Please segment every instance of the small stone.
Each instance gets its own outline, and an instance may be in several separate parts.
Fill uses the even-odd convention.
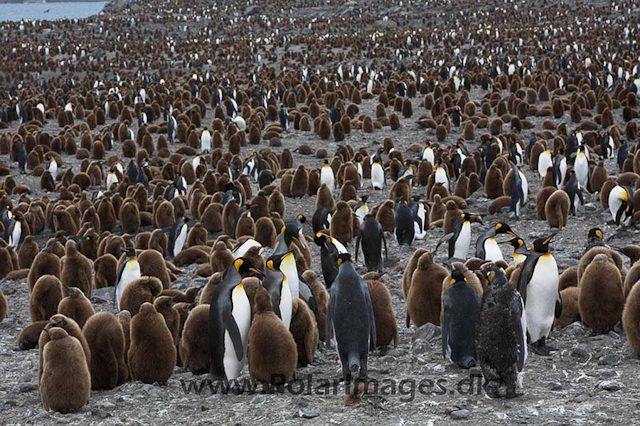
[[[573,347],[572,351],[571,356],[586,359],[588,359],[590,354],[589,348],[587,345],[583,344],[577,344],[577,345]]]
[[[22,393],[26,393],[34,391],[36,391],[38,388],[37,384],[32,382],[28,382],[26,383],[20,383],[19,386],[19,392]]]
[[[553,391],[559,391],[563,390],[563,387],[561,383],[557,382],[554,382],[550,384],[550,389]]]
[[[111,410],[116,408],[116,405],[113,403],[109,401],[99,401],[96,405],[96,407],[106,410]]]
[[[471,414],[469,410],[459,410],[451,412],[450,416],[455,420],[468,419],[471,415]]]
[[[596,211],[597,209],[597,208],[594,203],[586,203],[584,206],[585,210],[588,211]]]
[[[431,345],[426,341],[422,339],[416,339],[412,344],[411,350],[414,355],[417,355],[426,353],[431,349]]]
[[[419,339],[425,340],[430,343],[440,337],[442,332],[440,327],[430,323],[426,323],[420,327],[415,331],[411,341],[415,341]]]
[[[619,355],[615,354],[608,354],[599,358],[598,363],[598,365],[617,365],[621,362],[621,358]]]
[[[319,412],[312,411],[308,412],[304,412],[300,410],[294,414],[294,417],[308,419],[319,417]]]
[[[600,382],[597,386],[600,390],[601,389],[609,391],[617,391],[621,389],[622,389],[622,384],[619,382],[611,380],[612,381],[604,381]]]
[[[444,413],[448,415],[455,411],[459,411],[460,409],[460,407],[458,406],[449,406],[444,409]]]
[[[586,394],[580,394],[574,398],[574,401],[578,403],[580,403],[584,402],[589,399],[589,396]]]

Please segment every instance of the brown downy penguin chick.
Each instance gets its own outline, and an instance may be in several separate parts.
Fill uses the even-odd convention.
[[[294,174],[291,184],[291,196],[294,198],[300,198],[304,197],[307,193],[308,188],[309,180],[308,174],[303,165],[299,165]]]
[[[94,280],[94,288],[98,289],[104,287],[115,286],[115,282],[117,278],[117,268],[118,260],[111,254],[107,253],[97,258],[93,263],[94,273],[95,271]]]
[[[441,196],[438,194],[434,195],[433,205],[430,210],[429,215],[429,222],[432,223],[441,219],[444,219],[447,209],[442,200]]]
[[[186,244],[186,248],[198,245],[206,245],[208,233],[205,227],[199,222],[191,228],[187,236]]]
[[[422,255],[418,261],[416,269],[412,275],[411,284],[407,298],[407,303],[406,326],[409,327],[411,320],[417,328],[426,323],[431,323],[435,325],[440,325],[441,296],[442,290],[442,281],[448,275],[448,271],[442,266],[434,262],[431,252],[427,252]]]
[[[138,262],[140,266],[141,275],[144,276],[155,277],[159,279],[162,284],[162,289],[168,289],[172,283],[165,263],[161,253],[153,249],[147,249],[138,255]]]
[[[7,301],[1,289],[0,290],[0,323],[7,317],[8,311],[8,306]]]
[[[235,219],[238,214],[240,207],[236,201],[233,199],[226,203],[223,209],[222,216],[222,230],[224,234],[229,236],[233,236],[235,230],[234,226],[235,222]]]
[[[256,232],[255,233],[254,239],[258,242],[263,246],[268,247],[274,247],[277,241],[277,233],[273,222],[270,218],[266,217],[260,217],[255,223]]]
[[[128,351],[130,346],[130,326],[132,317],[130,312],[126,310],[122,310],[122,311],[118,313],[117,318],[122,328],[124,334],[125,344],[125,349],[124,354],[125,362],[127,362]]]
[[[559,318],[556,318],[554,322],[554,326],[562,328],[575,322],[581,320],[579,310],[579,301],[580,289],[577,287],[569,287],[560,291],[560,294],[562,306],[562,312]]]
[[[546,203],[550,196],[556,191],[556,187],[542,187],[536,197],[536,204],[537,218],[540,220],[546,220],[546,216],[545,209]]]
[[[38,321],[31,324],[24,328],[20,334],[18,338],[18,350],[29,350],[34,349],[38,346],[39,338],[44,328],[49,322],[48,320],[46,321]]]
[[[89,319],[83,328],[83,332],[92,355],[89,365],[89,369],[91,376],[91,389],[112,389],[126,381],[128,377],[128,371],[125,359],[125,335],[121,324],[116,316],[108,312],[100,312]]]
[[[166,200],[159,204],[158,208],[154,211],[153,218],[156,228],[162,229],[173,225],[175,222],[174,205],[170,202]]]
[[[280,191],[276,189],[272,193],[269,198],[268,207],[270,212],[276,212],[281,216],[279,217],[284,217],[285,209],[285,201],[284,197]]]
[[[328,186],[324,182],[318,190],[316,194],[316,209],[320,208],[325,207],[332,211],[335,207],[335,201],[331,192]]]
[[[494,163],[490,167],[487,171],[484,184],[485,192],[488,198],[493,199],[497,198],[503,195],[503,174],[498,165]]]
[[[120,304],[120,309],[129,311],[133,317],[137,314],[141,306],[145,303],[153,303],[153,300],[162,292],[162,284],[159,278],[144,276],[129,283],[122,293]]]
[[[282,385],[287,381],[291,379],[296,369],[298,357],[296,343],[292,335],[281,320],[274,314],[270,296],[266,289],[259,287],[255,296],[255,306],[256,312],[253,318],[249,334],[249,340],[251,344],[248,349],[249,369],[252,384],[256,387],[256,382],[277,385]]]
[[[298,355],[298,364],[302,367],[306,366],[312,363],[314,354],[318,343],[319,337],[318,327],[314,317],[313,313],[306,303],[301,298],[292,298],[292,308],[291,321],[289,329],[295,341]]]
[[[200,294],[200,298],[199,303],[202,304],[209,304],[212,298],[214,289],[217,284],[222,281],[224,273],[222,272],[217,272],[212,275]]]
[[[29,308],[31,320],[33,322],[45,320],[49,320],[49,318],[57,313],[57,309],[60,302],[63,298],[62,285],[57,277],[50,275],[44,275],[38,279],[31,293]]]
[[[569,210],[571,202],[569,197],[564,190],[559,190],[552,193],[547,200],[545,204],[545,216],[547,222],[551,228],[558,228],[560,231],[567,223]]]
[[[593,259],[582,275],[580,280],[579,311],[582,322],[596,332],[608,332],[620,321],[625,301],[622,290],[622,280],[619,270],[606,254],[598,254]]]
[[[380,224],[384,232],[394,232],[395,228],[395,212],[394,207],[395,203],[391,200],[386,200],[377,210],[375,218]]]
[[[251,216],[250,210],[245,212],[243,212],[237,222],[235,229],[235,238],[239,239],[247,236],[253,238],[256,232],[256,228],[254,220]]]
[[[561,291],[567,288],[574,287],[578,287],[577,272],[577,267],[573,266],[563,271],[559,278],[559,290]]]
[[[125,232],[130,233],[136,233],[139,231],[141,224],[140,214],[138,206],[136,202],[130,199],[123,203],[119,210],[119,217],[121,229]]]
[[[20,268],[31,268],[32,265],[39,251],[38,245],[35,240],[34,236],[30,235],[25,237],[19,248],[17,253],[19,262]]]
[[[139,380],[145,383],[151,384],[155,382],[167,382],[171,375],[176,364],[177,354],[176,348],[171,334],[165,323],[163,316],[157,312],[151,303],[144,303],[140,308],[139,313],[133,316],[130,327],[131,341],[128,357],[128,363],[132,380]]]
[[[49,323],[43,328],[46,330],[56,327],[64,329],[69,335],[78,339],[82,347],[88,364],[91,362],[91,352],[88,344],[80,326],[72,319],[60,314],[56,314],[50,318]],[[47,333],[40,334],[39,345],[40,347],[44,347],[49,340]]]
[[[451,232],[453,232],[455,224],[458,219],[462,213],[462,212],[457,205],[453,200],[449,200],[446,204],[446,211],[444,217],[443,232],[445,235]]]
[[[583,255],[580,259],[577,270],[577,280],[579,284],[585,271],[588,266],[598,254],[604,254],[611,258],[620,272],[623,282],[626,275],[626,271],[623,265],[623,259],[620,253],[606,247],[600,246],[596,246],[591,248],[588,252]]]
[[[6,243],[4,247],[0,246],[0,279],[4,278],[10,273],[14,270],[12,261],[11,256],[8,245]],[[33,285],[33,283],[29,289],[30,291]],[[1,244],[4,240],[0,240]]]
[[[395,348],[398,344],[398,327],[393,310],[390,292],[382,281],[376,280],[366,280],[373,307],[376,327],[377,345],[384,350],[389,345],[393,342]]]
[[[234,260],[234,256],[223,241],[219,241],[215,243],[214,248],[211,253],[210,260],[212,274],[215,274],[217,272],[225,272]]]
[[[83,328],[88,318],[95,314],[95,311],[90,301],[78,287],[64,287],[67,294],[60,302],[57,309],[58,313],[63,315],[76,321],[80,328]]]
[[[178,340],[178,335],[180,324],[180,316],[177,310],[173,306],[173,298],[169,296],[160,296],[154,300],[153,304],[157,312],[161,314],[165,318],[165,323],[171,334],[174,340],[174,343],[177,348]]]
[[[62,328],[55,327],[46,331],[50,340],[40,350],[40,357],[42,361],[40,368],[42,372],[39,382],[39,389],[42,399],[44,410],[65,413],[78,410],[88,402],[90,397],[91,380],[87,362],[81,345],[77,338],[72,337]]]
[[[332,217],[330,228],[330,235],[346,246],[352,241],[353,237],[352,217],[353,213],[352,210],[345,201],[339,201],[336,205],[336,209]]]
[[[57,255],[53,253],[53,250],[57,241],[51,238],[47,243],[46,247],[36,256],[30,269],[27,279],[28,290],[31,292],[37,280],[44,275],[51,275],[56,277],[60,277],[60,259]]]
[[[596,167],[595,167],[591,173],[590,180],[590,186],[591,191],[596,192],[600,192],[604,183],[608,179],[607,171],[604,165],[604,161],[600,161]]]
[[[628,342],[630,349],[636,354],[640,354],[640,285],[634,285],[631,290],[626,300],[626,302],[622,316],[622,323]]]
[[[68,240],[65,245],[66,253],[64,259],[61,277],[62,285],[68,287],[76,287],[82,290],[85,295],[90,298],[92,294],[92,278],[93,262],[77,251],[77,246],[74,240]]]
[[[403,295],[406,302],[408,294],[409,289],[411,285],[411,280],[413,273],[417,267],[418,260],[427,250],[422,248],[418,248],[414,253],[405,267],[403,272],[402,283],[402,287]]]
[[[327,310],[328,310],[329,294],[325,286],[319,281],[315,272],[311,270],[307,270],[302,275],[313,295],[317,304],[317,313],[315,317],[318,330],[325,330]],[[325,333],[319,333],[319,339],[324,342],[325,338],[326,338]]]
[[[207,373],[210,368],[210,354],[208,342],[208,324],[210,304],[203,304],[196,307],[190,311],[184,325],[181,338],[179,344],[179,352],[183,367],[188,370],[196,374],[200,374]]]

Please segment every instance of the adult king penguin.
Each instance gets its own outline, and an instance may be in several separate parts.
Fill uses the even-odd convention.
[[[557,265],[554,258],[549,252],[549,243],[554,235],[544,239],[536,239],[531,247],[531,251],[527,256],[519,276],[517,288],[524,302],[527,320],[527,333],[533,346],[533,351],[541,355],[549,355],[553,348],[547,346],[546,341],[554,322],[555,318],[560,316],[562,308],[559,290],[559,277]]]
[[[141,277],[141,271],[139,263],[136,256],[136,251],[134,247],[125,247],[120,250],[126,253],[126,257],[120,266],[116,280],[115,295],[115,303],[116,301],[118,311],[120,311],[120,305],[122,294],[129,283]]]
[[[628,226],[632,222],[634,206],[633,201],[633,191],[628,187],[617,185],[610,191],[608,199],[609,208],[616,225]]]
[[[332,193],[335,189],[335,178],[334,173],[332,168],[329,164],[328,160],[325,160],[322,168],[321,169],[320,180],[321,184],[324,183],[329,189]]]
[[[466,260],[471,238],[471,230],[469,216],[467,213],[461,213],[460,217],[456,220],[453,231],[443,236],[438,242],[434,250],[434,254],[443,242],[448,241],[448,259],[452,258]]]
[[[454,364],[467,369],[475,365],[476,354],[474,344],[475,322],[480,303],[480,297],[475,289],[469,286],[461,270],[454,270],[451,275],[451,286],[444,292],[442,301],[443,307],[442,344],[443,357]]]
[[[210,152],[211,150],[211,133],[210,133],[206,126],[202,132],[200,140],[201,144],[200,148],[202,153]]]
[[[251,309],[248,297],[242,283],[242,273],[251,271],[260,274],[245,258],[238,258],[229,266],[222,281],[215,286],[210,304],[208,331],[208,342],[210,354],[210,380],[222,380],[226,383],[230,383],[238,378],[246,362],[246,352],[251,321]]]
[[[281,319],[285,326],[289,329],[292,315],[292,306],[293,300],[287,278],[280,269],[282,261],[288,256],[293,256],[292,252],[288,252],[283,255],[273,255],[266,261],[265,276],[262,282],[262,286],[268,291],[271,298],[274,313]]]
[[[327,347],[331,347],[331,328],[333,324],[344,380],[350,380],[353,373],[359,372],[359,378],[366,378],[367,372],[368,353],[370,345],[370,337],[373,341],[372,347],[376,347],[376,327],[373,306],[367,285],[356,271],[351,257],[347,252],[338,256],[339,272],[330,290],[330,297],[326,320],[326,339]]]
[[[186,216],[182,216],[177,219],[169,230],[169,236],[168,240],[167,253],[169,258],[173,258],[177,256],[182,250],[186,240],[188,233],[188,228],[187,221],[191,219]]]
[[[476,243],[476,249],[475,256],[481,259],[493,262],[501,260],[504,260],[502,253],[498,244],[494,238],[499,234],[508,234],[512,236],[515,236],[509,225],[503,222],[499,222],[494,226],[490,228],[482,235],[478,239]]]
[[[368,271],[374,271],[383,272],[382,244],[384,243],[385,253],[385,257],[388,258],[388,252],[383,230],[380,224],[371,214],[367,214],[360,228],[359,234],[356,240],[356,263],[358,258],[358,251],[361,244],[366,266]]]

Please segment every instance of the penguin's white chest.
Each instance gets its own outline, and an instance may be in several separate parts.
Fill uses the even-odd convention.
[[[9,245],[15,250],[17,250],[19,246],[21,235],[21,222],[16,220],[13,231],[10,238]]]
[[[546,151],[540,155],[538,162],[538,172],[543,180],[545,176],[548,168],[553,166],[553,165],[550,152]]]
[[[521,184],[523,193],[523,198],[522,205],[526,204],[528,200],[528,182],[525,175],[520,171],[518,171],[521,180]]]
[[[188,228],[187,224],[183,224],[183,225],[179,233],[176,238],[173,249],[173,253],[174,257],[178,255],[181,252],[187,237],[188,232]]]
[[[455,242],[454,258],[461,259],[466,259],[471,239],[471,234],[470,223],[467,221],[465,221]]]
[[[359,207],[355,213],[361,224],[365,217],[369,212],[369,209],[367,204],[363,204],[363,205]]]
[[[379,163],[374,163],[371,168],[371,180],[373,189],[383,189],[385,182],[384,171],[382,167]]]
[[[559,276],[556,262],[553,256],[547,253],[541,256],[537,262],[532,276],[527,286],[526,309],[528,331],[531,338],[531,342],[536,342],[542,337],[548,336],[554,321],[555,313],[555,306],[558,295],[558,290]]]
[[[513,257],[513,261],[512,263],[515,267],[526,260],[526,255],[514,252]]]
[[[280,297],[280,309],[281,319],[288,330],[291,322],[292,312],[292,303],[291,291],[289,286],[288,281],[286,277],[283,279]]]
[[[580,153],[577,157],[574,165],[578,181],[581,187],[587,187],[588,183],[589,169],[588,161],[585,155]]]
[[[249,300],[241,283],[232,292],[232,315],[238,327],[242,342],[242,348],[241,361],[239,361],[232,341],[228,332],[225,329],[224,338],[224,356],[223,363],[226,376],[229,381],[234,380],[238,378],[246,362],[246,351],[251,321],[251,309]]]
[[[108,190],[111,186],[111,185],[115,183],[116,184],[118,183],[118,179],[115,173],[109,173],[107,177],[106,183],[106,187]]]
[[[211,137],[209,133],[207,132],[205,133],[203,133],[201,137],[201,149],[204,150],[210,150],[211,146]]]
[[[490,262],[500,261],[504,260],[502,253],[495,239],[496,238],[488,238],[484,243],[485,256],[485,260],[492,261]]]
[[[119,311],[120,309],[120,304],[122,295],[126,287],[133,281],[141,277],[140,265],[138,261],[134,259],[130,259],[132,260],[127,261],[119,282],[117,284],[117,288],[116,292],[117,298],[117,305]]]
[[[435,164],[434,157],[434,153],[432,149],[430,148],[426,148],[423,152],[422,160],[426,160],[433,165]]]
[[[448,180],[447,175],[443,167],[439,167],[436,169],[435,178],[435,184],[440,183],[445,186],[448,186],[449,181]]]
[[[295,262],[294,256],[288,256],[282,261],[280,269],[288,283],[289,289],[292,297],[299,297],[299,281],[297,268]]]
[[[321,183],[323,183],[333,192],[335,188],[335,178],[333,173],[333,169],[330,167],[322,167],[321,172]]]

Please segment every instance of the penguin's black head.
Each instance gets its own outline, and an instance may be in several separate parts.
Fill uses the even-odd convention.
[[[486,268],[483,272],[488,281],[489,281],[490,285],[499,286],[507,284],[506,276],[503,270],[496,265]]]
[[[544,239],[540,238],[535,240],[532,246],[532,250],[533,250],[538,253],[548,253],[549,247],[549,243],[553,237],[553,235],[550,236]]]
[[[341,266],[343,263],[348,262],[352,263],[354,261],[349,253],[342,253],[338,255],[338,261],[337,259],[338,266]]]
[[[575,175],[575,171],[574,169],[570,169],[568,172],[569,177],[570,176],[574,176]]]
[[[516,235],[512,230],[508,224],[503,222],[498,222],[495,226],[495,230],[496,234],[505,234],[505,233],[513,236],[517,236]]]
[[[308,223],[308,222],[305,216],[301,214],[298,214],[297,217],[298,221],[302,224]]]
[[[362,195],[360,199],[363,203],[366,203],[368,201],[369,195]]]
[[[268,268],[271,270],[275,271],[279,271],[281,265],[285,258],[294,254],[290,251],[287,252],[282,254],[273,255],[267,259],[266,266]]]
[[[466,281],[464,274],[459,270],[455,269],[457,270],[453,270],[451,274],[451,280],[450,284],[454,284],[460,282]]]
[[[329,160],[327,159],[325,159],[323,163],[326,165],[329,165]]]
[[[524,246],[524,240],[523,240],[519,237],[516,236],[516,237],[508,241],[503,242],[502,244],[508,244],[512,246],[516,250]]]
[[[263,276],[262,272],[253,267],[253,266],[249,260],[243,257],[241,257],[233,261],[233,266],[240,275],[251,272],[257,274],[261,279]]]
[[[128,246],[129,247],[124,247],[120,248],[121,251],[125,253],[126,253],[127,257],[135,257],[136,255],[136,250],[134,247]]]
[[[594,239],[598,239],[602,240],[603,238],[603,233],[601,229],[597,227],[596,227],[589,230],[587,235],[587,239],[589,240]]]
[[[329,237],[325,234],[318,232],[314,237],[314,241],[317,245],[322,247],[323,246],[329,249],[329,243],[328,245]]]

